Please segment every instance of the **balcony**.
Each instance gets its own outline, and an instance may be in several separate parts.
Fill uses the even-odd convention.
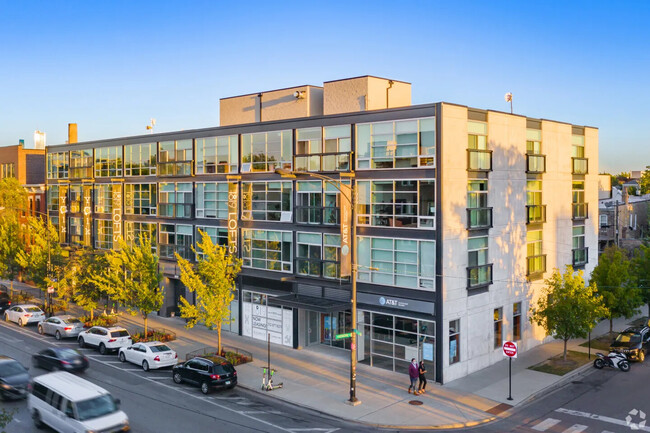
[[[296,206],[296,222],[300,224],[310,224],[339,225],[339,215],[340,211],[338,207],[307,206]]]
[[[546,222],[546,205],[527,205],[527,224],[542,223]]]
[[[160,202],[162,203],[158,203],[158,216],[165,218],[193,218],[195,209],[193,204],[171,203],[164,203]]]
[[[588,173],[588,158],[572,157],[572,174],[578,174],[583,175]]]
[[[312,258],[301,258],[299,257],[295,259],[295,264],[298,275],[307,277],[331,279],[340,279],[340,262],[333,260],[327,260]]]
[[[467,289],[470,290],[484,287],[488,286],[492,284],[492,264],[487,264],[485,265],[473,266],[467,267]]]
[[[572,206],[572,219],[575,220],[584,220],[588,218],[588,204],[586,203],[574,203]]]
[[[180,161],[158,162],[157,167],[159,176],[192,176],[192,168],[193,160],[188,161]]]
[[[577,267],[584,266],[588,261],[588,247],[583,247],[585,248],[580,248],[572,249],[572,261],[573,267]]]
[[[295,170],[300,171],[322,171],[327,172],[348,171],[350,170],[351,152],[335,152],[333,153],[307,154],[297,154],[295,157]]]
[[[467,149],[468,154],[468,159],[467,164],[468,170],[473,171],[480,171],[487,172],[492,171],[492,150],[476,149]]]
[[[543,255],[539,255],[531,256],[527,257],[527,277],[541,277],[546,271],[546,254],[541,254]]]
[[[492,227],[492,207],[486,207],[484,208],[467,208],[467,226],[468,230],[473,230],[488,229]]]
[[[545,173],[546,167],[545,155],[528,154],[526,155],[527,165],[527,173]]]

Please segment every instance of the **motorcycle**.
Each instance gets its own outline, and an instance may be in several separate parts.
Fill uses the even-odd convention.
[[[625,354],[615,352],[611,352],[606,356],[601,353],[596,353],[597,358],[594,362],[594,368],[601,369],[606,366],[613,368],[617,368],[624,372],[630,371],[630,364]]]

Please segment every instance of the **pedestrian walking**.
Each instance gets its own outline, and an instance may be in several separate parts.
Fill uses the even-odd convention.
[[[409,395],[412,390],[415,395],[418,395],[419,393],[417,389],[417,383],[419,376],[419,370],[418,365],[415,358],[412,358],[411,363],[409,366],[410,385],[408,389]]]
[[[425,374],[426,374],[426,370],[423,359],[419,364],[418,370],[419,374],[419,383],[418,390],[421,394],[425,393],[425,389],[427,384],[427,380]]]

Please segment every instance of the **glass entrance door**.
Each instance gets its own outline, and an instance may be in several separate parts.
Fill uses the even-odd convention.
[[[320,342],[320,326],[319,319],[320,313],[312,311],[307,311],[308,318],[307,341],[307,345],[315,344]]]

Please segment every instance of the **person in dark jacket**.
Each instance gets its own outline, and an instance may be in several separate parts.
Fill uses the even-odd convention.
[[[417,383],[419,376],[419,370],[418,365],[415,358],[412,358],[411,363],[409,366],[410,385],[408,389],[408,393],[410,394],[412,389],[415,395],[418,395],[419,393],[417,389]]]
[[[426,370],[423,359],[419,364],[418,370],[419,374],[419,383],[418,390],[421,394],[425,393],[425,389],[427,384],[427,380],[425,374],[426,374]]]

